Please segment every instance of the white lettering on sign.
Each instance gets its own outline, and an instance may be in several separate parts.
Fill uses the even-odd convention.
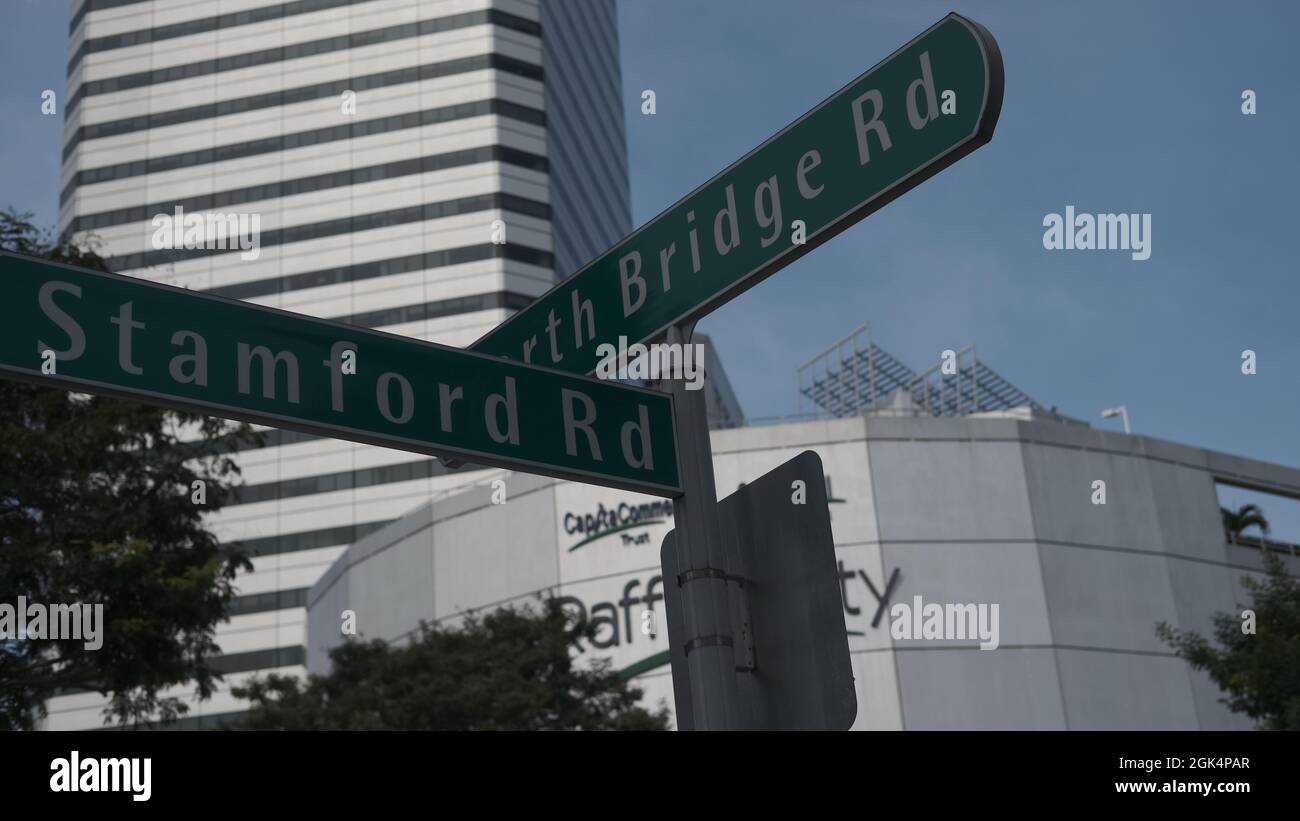
[[[920,132],[941,117],[956,112],[954,91],[938,88],[930,50],[902,59],[913,80],[888,91],[867,87],[836,101],[844,116],[828,129],[840,128],[839,136],[827,130],[805,131],[807,140],[826,144],[798,146],[797,160],[783,150],[781,160],[773,160],[744,174],[744,183],[723,180],[666,211],[663,218],[684,219],[684,236],[669,237],[662,228],[637,247],[622,242],[605,258],[608,275],[592,282],[609,283],[586,288],[618,287],[618,301],[614,302],[612,290],[596,302],[607,313],[621,312],[620,316],[596,317],[593,310],[575,311],[572,319],[556,316],[554,304],[541,300],[533,311],[526,309],[504,324],[530,323],[526,334],[508,336],[524,362],[541,364],[572,368],[564,353],[581,351],[589,341],[610,345],[615,337],[608,327],[598,336],[597,325],[634,329],[643,325],[678,320],[684,308],[675,301],[670,309],[654,304],[686,280],[697,293],[703,265],[700,242],[701,228],[711,264],[719,264],[742,249],[792,248],[809,244],[807,214],[799,219],[796,206],[815,200],[838,181],[823,165],[830,141],[841,140],[856,148],[853,158],[859,168],[880,161],[911,133]],[[574,324],[571,347],[565,333],[565,348],[555,344],[557,327],[571,320]],[[551,346],[539,345],[542,329],[538,320],[544,313]],[[580,373],[595,370],[590,352],[584,352]],[[488,352],[493,332],[472,347]],[[717,283],[720,293],[731,283],[727,277]],[[575,298],[581,283],[566,284]],[[650,341],[648,334],[639,334],[632,342]],[[688,248],[690,260],[689,270],[684,258]],[[817,233],[828,227],[818,222]],[[797,224],[791,231],[787,218]],[[654,320],[640,319],[649,313]]]
[[[326,373],[305,373],[310,363],[286,342],[265,343],[228,336],[218,351],[199,330],[164,328],[165,322],[141,314],[142,299],[115,302],[112,315],[88,322],[77,308],[84,303],[82,287],[56,278],[35,287],[36,307],[45,322],[33,339],[39,360],[30,366],[48,376],[83,380],[85,374],[60,372],[59,366],[79,361],[87,350],[88,328],[114,346],[105,361],[110,368],[114,363],[120,375],[93,374],[95,381],[130,386],[139,377],[141,389],[155,396],[174,396],[178,401],[203,400],[193,392],[194,387],[222,394],[211,401],[241,419],[240,412],[289,414],[280,418],[352,426],[365,408],[350,408],[345,398],[372,402],[371,411],[390,424],[473,439],[476,432],[491,443],[516,449],[525,443],[525,421],[539,414],[538,400],[528,409],[522,382],[507,374],[491,390],[479,386],[472,407],[465,407],[466,386],[438,380],[426,385],[430,402],[418,402],[424,388],[405,374],[374,366],[364,392],[344,390],[358,377],[359,342],[351,340],[311,342],[330,351],[328,357],[316,358]],[[610,406],[603,404],[608,393],[566,388],[556,385],[544,393],[553,447],[563,438],[566,455],[581,461],[606,462],[651,475],[667,461],[656,449],[651,406],[634,400]],[[573,302],[574,327],[594,335],[594,309],[575,292]],[[490,457],[498,451],[452,442],[429,442],[427,446]],[[684,373],[703,379],[702,356],[686,356]],[[502,458],[536,461],[527,451],[502,451]],[[312,414],[318,407],[339,415],[338,422],[320,420]],[[552,311],[549,344],[554,346],[559,321]],[[158,375],[177,387],[175,395],[155,383]],[[417,414],[432,416],[436,408],[437,421],[417,422]],[[170,345],[163,357],[156,357],[158,341]],[[232,393],[256,402],[248,406],[233,400]],[[327,389],[328,393],[313,400],[307,392]],[[559,373],[556,378],[581,384],[576,377]],[[266,406],[265,402],[285,405],[284,412]],[[221,383],[214,384],[214,374],[222,374]],[[288,406],[306,406],[301,413]],[[618,387],[631,393],[640,389]]]

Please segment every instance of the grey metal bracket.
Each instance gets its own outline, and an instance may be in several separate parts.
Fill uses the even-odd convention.
[[[721,645],[733,647],[737,660],[735,668],[737,672],[753,672],[757,669],[755,644],[753,635],[749,596],[743,577],[726,573],[718,568],[698,568],[685,571],[677,576],[678,585],[683,586],[691,581],[721,578],[732,586],[734,608],[732,608],[733,636],[708,636],[695,639],[685,645],[685,654],[697,647]]]
[[[737,658],[736,671],[752,673],[757,669],[756,650],[750,612],[750,597],[743,578],[736,576],[730,576],[727,581],[736,583],[735,590],[733,619],[736,639],[735,649]]]

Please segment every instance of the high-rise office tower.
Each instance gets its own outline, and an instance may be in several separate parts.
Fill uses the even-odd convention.
[[[458,346],[466,346],[631,230],[615,2],[607,0],[72,0],[59,230],[64,236],[98,235],[115,271],[147,279]],[[305,593],[345,546],[441,492],[492,475],[481,471],[450,472],[434,459],[271,429],[265,446],[238,454],[245,485],[238,501],[210,519],[218,538],[253,554],[254,571],[239,577],[240,596],[217,638],[225,654],[212,662],[227,675],[221,694],[192,708],[187,726],[203,726],[244,707],[225,690],[255,672],[299,672],[304,658]],[[260,229],[255,251],[166,247],[162,216],[175,217],[180,214],[243,214]],[[100,726],[102,700],[92,693],[54,698],[45,727]]]

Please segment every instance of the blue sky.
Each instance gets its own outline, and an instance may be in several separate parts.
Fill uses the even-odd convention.
[[[860,323],[870,320],[877,343],[918,370],[938,361],[941,350],[975,342],[981,358],[1041,403],[1099,426],[1120,426],[1098,416],[1104,407],[1127,405],[1135,432],[1300,467],[1300,277],[1291,204],[1300,185],[1300,54],[1294,47],[1300,3],[998,2],[672,2],[623,2],[621,31],[635,223],[651,217],[952,10],[983,23],[999,41],[1006,69],[1005,104],[992,142],[711,315],[700,326],[714,337],[749,416],[796,412],[795,368]],[[1142,263],[1121,252],[1045,251],[1042,217],[1072,204],[1081,212],[1151,212],[1154,253]],[[640,114],[640,91],[656,90],[657,114]],[[1241,375],[1241,351],[1257,351],[1258,374]],[[1257,92],[1258,114],[1241,114],[1241,92]],[[1300,514],[1277,512],[1295,520],[1288,529],[1300,536]]]
[[[953,9],[983,23],[999,41],[1006,68],[1005,103],[993,142],[711,315],[700,326],[715,339],[747,414],[758,417],[796,412],[795,367],[864,321],[870,321],[878,344],[918,370],[937,361],[940,351],[975,341],[980,357],[1039,402],[1102,427],[1101,408],[1127,404],[1135,432],[1300,467],[1300,359],[1300,277],[1291,204],[1300,185],[1300,54],[1292,44],[1300,22],[1300,3],[1116,2],[844,2],[621,0],[620,16],[634,223],[644,222]],[[0,150],[0,203],[34,211],[44,225],[55,222],[62,118],[39,115],[40,89],[53,88],[63,97],[68,4],[62,0],[2,0],[6,20],[0,35],[0,103],[7,114]],[[1120,252],[1049,252],[1042,249],[1043,217],[1070,204],[1085,212],[1151,212],[1153,256],[1141,263]],[[1242,376],[1239,354],[1248,347],[1259,354],[1259,374]],[[1242,116],[1239,95],[1247,87],[1258,93],[1258,114]],[[656,90],[657,114],[640,114],[641,90]]]

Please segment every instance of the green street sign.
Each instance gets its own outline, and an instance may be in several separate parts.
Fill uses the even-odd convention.
[[[539,298],[471,346],[473,350],[585,374],[611,354],[598,346],[650,341],[671,326],[708,313],[990,140],[1003,102],[1003,67],[997,44],[989,32],[971,20],[952,13]]]
[[[511,362],[504,359],[131,278],[0,252],[0,277],[6,298],[0,303],[0,375],[90,393],[115,395],[155,404],[370,444],[666,496],[680,494],[673,403],[667,394]]]

